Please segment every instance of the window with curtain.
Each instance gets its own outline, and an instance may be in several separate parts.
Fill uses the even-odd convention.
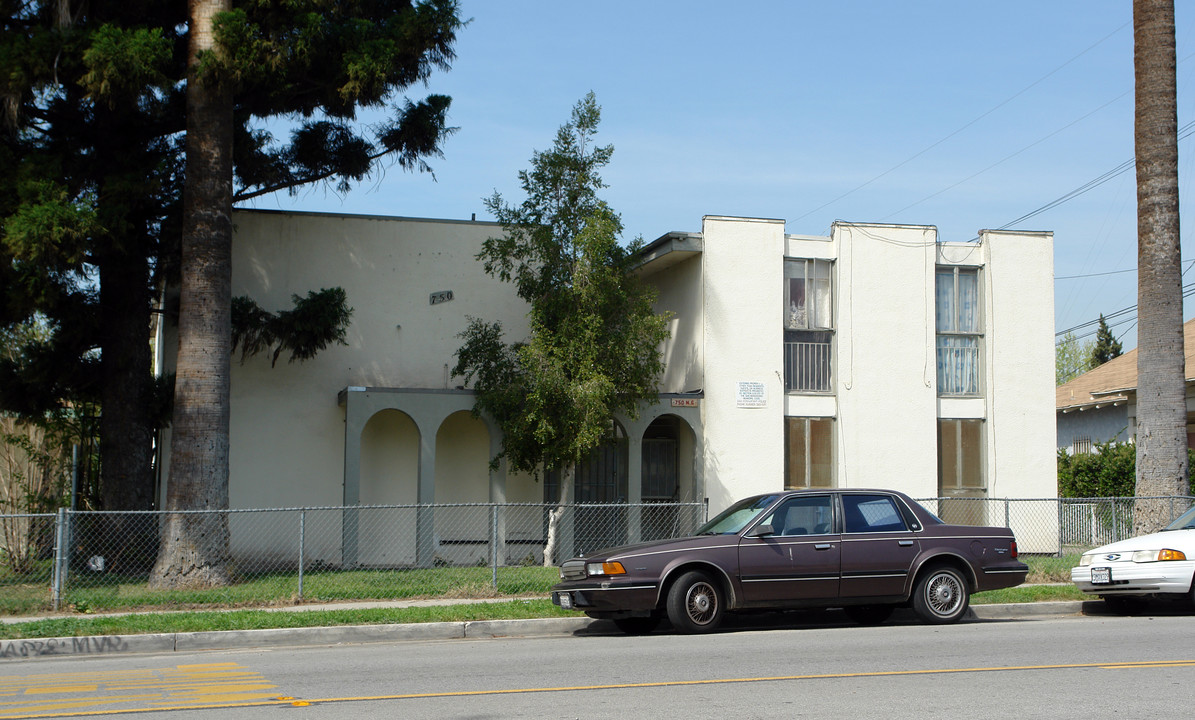
[[[833,333],[831,272],[832,264],[827,260],[805,259],[786,259],[784,269],[784,312],[785,372],[786,390],[794,392],[828,392],[832,391],[831,372],[831,357]]]
[[[935,295],[937,343],[937,371],[938,391],[940,395],[980,395],[982,322],[980,308],[979,268],[946,267],[937,269]]]

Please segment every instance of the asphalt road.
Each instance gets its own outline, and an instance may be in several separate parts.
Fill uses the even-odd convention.
[[[776,617],[753,619],[711,636],[683,636],[663,632],[644,637],[597,635],[421,641],[151,654],[118,654],[7,662],[0,678],[0,717],[127,713],[175,719],[269,717],[337,719],[370,717],[433,718],[724,718],[1045,718],[1174,717],[1186,714],[1195,680],[1195,651],[1190,642],[1193,614],[984,620],[937,628],[905,621],[870,628],[850,625],[834,612],[777,621]]]

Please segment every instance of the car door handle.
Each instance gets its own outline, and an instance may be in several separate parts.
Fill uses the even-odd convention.
[[[898,540],[898,545],[902,547],[909,547],[914,545],[914,542],[911,540]]]
[[[820,543],[814,545],[815,550],[828,550],[832,548],[832,544],[828,543]]]

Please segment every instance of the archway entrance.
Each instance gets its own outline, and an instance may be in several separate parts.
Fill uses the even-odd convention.
[[[655,419],[644,432],[642,443],[641,497],[644,504],[641,521],[641,539],[646,540],[666,538],[691,530],[692,518],[679,516],[676,503],[693,501],[693,433],[686,423],[675,415],[664,415]]]

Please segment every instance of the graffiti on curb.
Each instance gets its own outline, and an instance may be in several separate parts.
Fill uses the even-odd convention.
[[[126,640],[119,636],[97,636],[36,640],[13,640],[0,643],[0,658],[22,658],[69,654],[89,654],[126,651],[128,647]]]

